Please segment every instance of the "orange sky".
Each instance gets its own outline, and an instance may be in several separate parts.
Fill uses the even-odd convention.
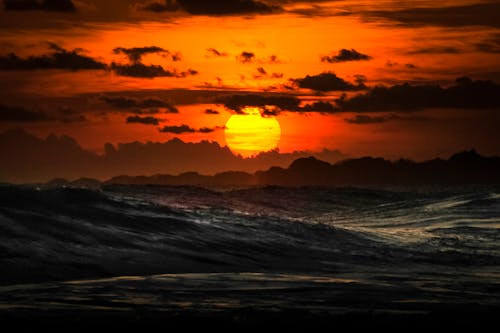
[[[499,81],[500,28],[486,19],[483,25],[463,15],[464,10],[491,12],[495,3],[468,0],[443,2],[413,1],[405,7],[397,1],[270,1],[281,9],[269,15],[258,13],[194,14],[189,1],[179,1],[184,11],[155,13],[142,9],[148,1],[74,1],[76,11],[69,13],[38,9],[29,11],[1,10],[0,39],[4,57],[11,52],[24,59],[51,53],[49,42],[67,51],[78,49],[77,53],[110,67],[112,63],[127,65],[132,63],[125,54],[113,52],[115,48],[159,47],[170,52],[145,53],[138,61],[146,66],[154,65],[179,74],[196,69],[197,75],[147,78],[124,76],[114,69],[70,70],[64,68],[16,70],[0,68],[0,105],[10,106],[1,112],[12,112],[12,106],[54,115],[42,121],[1,120],[0,130],[19,127],[43,138],[51,133],[69,135],[86,149],[101,153],[105,143],[164,141],[177,137],[187,142],[216,141],[222,146],[226,145],[223,128],[234,111],[206,96],[218,92],[223,95],[270,92],[295,96],[303,101],[301,105],[321,100],[332,103],[346,91],[336,90],[319,92],[293,85],[291,80],[330,72],[353,85],[359,75],[364,75],[367,89],[380,84],[388,86],[403,83],[452,85],[456,77]],[[278,147],[281,152],[304,150],[338,149],[351,156],[370,155],[423,159],[447,155],[461,149],[475,148],[487,154],[499,154],[500,149],[495,142],[499,116],[494,108],[459,108],[425,108],[411,113],[391,108],[363,114],[354,109],[343,112],[298,112],[294,110],[281,110],[276,118],[281,126],[281,138]],[[137,99],[160,99],[176,107],[179,113],[166,113],[164,109],[142,108],[119,109],[102,101],[104,95]],[[338,55],[341,49],[354,50],[370,59],[327,63],[320,57]],[[133,116],[156,118],[156,124],[127,123],[126,119]],[[195,132],[171,133],[158,131],[164,127],[176,127],[186,125]],[[200,90],[204,92],[184,97],[172,89]],[[61,110],[67,110],[72,120],[60,121]],[[243,51],[254,54],[245,63],[240,56]],[[348,96],[365,93],[366,89],[357,92],[347,91]],[[205,114],[206,109],[218,110],[219,114]],[[203,128],[215,129],[207,134],[198,131]],[[179,55],[179,61],[172,61],[172,54]]]

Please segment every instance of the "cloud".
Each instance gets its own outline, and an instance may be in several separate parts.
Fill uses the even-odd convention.
[[[227,52],[223,52],[216,50],[218,49],[213,48],[209,48],[205,51],[207,51],[207,53],[206,57],[227,57],[228,55],[228,53]]]
[[[255,63],[263,65],[269,65],[282,64],[283,62],[279,59],[277,55],[271,55],[267,57],[259,58],[257,58],[255,53],[247,51],[244,51],[237,55],[235,59],[241,63],[246,64]]]
[[[352,15],[352,12],[345,8],[335,7],[327,6],[329,5],[324,6],[313,4],[306,7],[302,3],[302,6],[292,8],[287,10],[287,12],[302,16],[308,18],[326,17],[341,16],[345,16]],[[331,0],[311,0],[307,1],[299,1],[305,3],[309,2],[313,3],[320,2],[327,2]],[[285,3],[295,2],[293,1],[279,1]]]
[[[296,111],[305,112],[312,112],[327,113],[331,113],[339,111],[338,107],[334,106],[332,103],[323,101],[317,101],[311,104],[307,104],[302,107],[298,110]]]
[[[75,115],[73,116],[67,116],[60,119],[61,121],[62,122],[67,124],[72,123],[86,122],[87,120],[87,118],[83,115]]]
[[[69,123],[74,123],[87,121],[87,118],[83,114],[71,108],[63,106],[60,106],[49,113],[43,110],[32,110],[22,106],[13,106],[2,104],[0,102],[0,123],[12,122],[13,123],[34,123],[50,121],[56,121],[68,124]]]
[[[145,117],[135,116],[131,116],[126,119],[126,123],[135,123],[149,125],[159,125],[160,119],[153,117],[149,116]]]
[[[71,0],[4,0],[4,9],[7,11],[44,11],[67,12],[75,12],[76,8],[74,4]]]
[[[353,84],[344,80],[345,79],[340,78],[335,74],[331,72],[325,72],[320,74],[311,76],[309,75],[303,78],[292,79],[291,81],[296,84],[300,88],[304,88],[322,92],[333,91],[350,91],[363,90],[367,88],[363,82],[358,82],[357,84]]]
[[[474,45],[478,51],[486,53],[500,53],[500,33],[494,35],[489,38],[483,40],[483,41],[479,42]]]
[[[138,142],[122,143],[115,145],[108,143],[104,145],[104,154],[99,154],[85,150],[73,139],[67,136],[56,136],[52,135],[46,138],[39,138],[29,134],[22,130],[11,130],[4,132],[0,132],[0,160],[10,163],[0,163],[0,181],[9,182],[32,182],[47,181],[56,177],[75,179],[82,177],[90,177],[104,180],[117,175],[179,174],[188,170],[209,174],[230,170],[253,172],[275,166],[287,167],[290,163],[298,158],[312,156],[330,162],[334,162],[348,157],[335,150],[325,150],[316,153],[305,151],[290,153],[281,153],[277,151],[262,153],[253,158],[243,158],[235,155],[226,147],[222,147],[218,143],[205,141],[194,143],[186,143],[177,138],[162,142]]]
[[[215,16],[234,15],[257,14],[269,14],[281,11],[281,7],[277,5],[270,5],[260,1],[252,0],[219,0],[215,1],[197,0],[166,0],[164,1],[157,1],[149,3],[143,6],[142,9],[154,12],[162,12],[183,11],[193,15],[211,15]]]
[[[5,56],[0,56],[0,70],[31,70],[54,69],[81,70],[89,70],[106,69],[106,65],[92,58],[80,54],[81,50],[77,49],[70,51],[65,50],[56,44],[50,43],[50,47],[54,52],[44,55],[35,56],[33,55],[26,58],[22,58],[15,54],[11,53]]]
[[[80,54],[82,50],[78,49],[68,51],[58,45],[53,43],[49,43],[50,48],[55,51],[47,55],[30,56],[26,58],[22,58],[15,54],[11,53],[5,56],[0,56],[0,70],[27,70],[50,69],[85,70],[95,70],[99,69],[112,71],[118,75],[123,76],[142,78],[169,77],[182,78],[189,76],[197,75],[198,71],[191,69],[184,71],[166,69],[159,65],[146,65],[141,62],[142,56],[149,53],[160,53],[167,54],[173,61],[177,61],[181,55],[155,46],[136,48],[115,48],[113,52],[126,54],[132,64],[121,64],[113,62],[109,66],[92,58]]]
[[[282,110],[295,110],[299,107],[300,101],[298,98],[290,96],[270,96],[254,94],[247,94],[245,95],[234,95],[222,97],[218,98],[218,102],[223,103],[226,108],[234,111],[238,113],[244,113],[243,109],[246,107],[260,107],[273,106],[277,107]]]
[[[206,114],[211,115],[216,115],[220,114],[220,112],[216,110],[212,109],[207,109],[203,112]]]
[[[193,76],[198,74],[198,71],[192,69],[188,69],[187,71],[178,72],[177,70],[169,70],[165,69],[160,65],[146,65],[141,63],[127,64],[118,64],[113,62],[110,67],[117,75],[124,76],[140,78],[146,78],[167,77],[184,78],[188,76]]]
[[[214,132],[214,131],[219,129],[223,129],[225,127],[220,127],[218,126],[213,128],[203,127],[199,129],[196,129],[184,124],[177,126],[165,126],[159,129],[160,132],[165,133],[179,134],[192,133],[209,133]]]
[[[416,65],[411,63],[401,64],[397,62],[389,61],[387,61],[385,65],[387,67],[392,68],[396,67],[403,66],[408,69],[416,69],[417,67]]]
[[[305,112],[332,113],[342,111],[335,105],[326,101],[317,101],[300,107],[301,100],[294,96],[274,96],[251,94],[245,95],[235,95],[220,97],[218,102],[222,102],[227,109],[234,111],[238,114],[245,114],[244,109],[246,107],[257,107],[261,109],[262,116],[276,116],[283,112]]]
[[[253,78],[256,79],[262,79],[266,78],[277,79],[283,78],[283,73],[268,73],[263,67],[259,67],[258,69],[257,67],[257,73],[253,75]]]
[[[456,79],[455,84],[447,88],[436,85],[425,84],[423,85],[411,85],[407,83],[388,87],[382,86],[375,87],[366,93],[347,98],[344,96],[335,101],[343,111],[365,112],[394,110],[395,111],[413,111],[425,108],[496,108],[500,107],[500,85],[490,81],[474,81],[466,77]]]
[[[120,96],[117,97],[103,96],[99,98],[106,103],[114,107],[123,109],[136,108],[165,108],[168,113],[177,113],[179,112],[177,108],[169,103],[159,99],[153,98],[137,99]]]
[[[424,26],[428,25],[435,26],[453,27],[472,26],[483,26],[500,27],[500,21],[499,17],[500,7],[500,2],[487,2],[482,3],[459,6],[436,7],[422,8],[412,8],[400,10],[367,11],[361,14],[370,20],[377,20],[382,18],[398,22],[408,26]]]
[[[87,121],[87,119],[84,115],[70,107],[64,106],[59,106],[57,109],[58,117],[61,122],[66,123],[74,123],[83,122]]]
[[[278,116],[281,112],[282,111],[278,108],[275,108],[263,107],[261,111],[261,116],[264,117],[273,117]]]
[[[243,51],[241,54],[236,57],[237,60],[242,63],[250,63],[254,61],[255,59],[255,54],[251,52]]]
[[[325,56],[321,57],[321,62],[335,63],[353,61],[365,61],[370,60],[373,58],[372,57],[365,54],[363,54],[359,52],[354,49],[341,49],[338,53],[337,55]]]
[[[169,51],[157,46],[151,46],[147,47],[141,47],[127,48],[119,47],[112,50],[116,54],[123,54],[127,56],[131,64],[121,64],[113,62],[110,66],[110,69],[118,75],[131,77],[144,78],[169,77],[184,78],[188,76],[197,75],[198,71],[191,69],[179,72],[175,69],[171,70],[163,68],[161,65],[146,65],[141,62],[143,56],[147,54],[161,54],[165,57],[169,57],[173,61],[179,61],[181,58],[180,53]]]
[[[0,123],[7,122],[16,122],[25,123],[36,122],[49,121],[54,119],[42,111],[37,111],[29,110],[23,107],[11,106],[0,104]]]
[[[433,46],[429,47],[421,48],[414,50],[412,50],[405,53],[408,54],[412,54],[410,55],[421,54],[457,54],[462,53],[462,50],[458,48],[449,46]]]
[[[149,54],[160,54],[165,57],[169,57],[173,61],[181,61],[181,56],[179,52],[173,52],[162,48],[157,46],[150,46],[148,47],[138,47],[130,48],[118,47],[113,49],[113,53],[118,54],[122,54],[126,55],[129,59],[131,63],[140,63],[144,55]]]
[[[270,55],[266,62],[265,60],[264,63],[273,64],[280,64],[282,63],[281,59],[280,61],[277,55]]]
[[[167,1],[167,0],[163,2],[150,2],[138,7],[142,10],[158,13],[166,12],[175,11],[179,10],[179,6],[178,6],[172,1]]]
[[[383,123],[388,121],[392,119],[390,116],[376,116],[360,115],[356,115],[356,116],[352,118],[347,118],[343,120],[346,122],[352,124],[372,124]]]
[[[197,131],[193,128],[187,125],[183,124],[184,125],[174,126],[164,126],[163,128],[159,129],[160,132],[165,133],[181,134],[188,133],[193,133]]]
[[[207,127],[203,127],[198,130],[198,132],[203,133],[211,133],[216,131],[217,130],[222,130],[226,128],[225,126],[218,126],[211,128]]]
[[[430,118],[423,116],[418,116],[414,115],[408,116],[403,116],[395,114],[390,114],[388,115],[371,116],[367,115],[357,115],[351,118],[346,118],[343,120],[347,123],[358,125],[372,124],[376,124],[383,123],[396,120],[401,121],[421,122],[430,120]]]

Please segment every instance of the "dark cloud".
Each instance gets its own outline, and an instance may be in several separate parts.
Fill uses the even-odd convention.
[[[75,115],[73,116],[67,116],[60,118],[61,122],[68,124],[71,123],[75,123],[86,122],[87,120],[87,118],[83,115]]]
[[[359,52],[354,49],[341,49],[336,55],[326,56],[321,57],[321,62],[335,63],[353,61],[364,61],[372,59],[372,57],[365,54],[363,54]]]
[[[165,101],[153,98],[138,99],[125,97],[121,96],[115,97],[106,96],[102,96],[100,99],[106,103],[114,107],[123,109],[138,108],[165,108],[168,113],[177,113],[179,112],[177,108],[169,103],[165,102]]]
[[[198,131],[201,133],[211,133],[215,131],[215,129],[214,128],[202,127],[204,128],[200,128]]]
[[[50,43],[49,46],[54,52],[45,55],[33,56],[22,58],[15,54],[11,53],[5,56],[0,56],[0,70],[25,70],[48,69],[86,70],[101,69],[107,69],[112,71],[118,75],[141,78],[169,77],[184,78],[188,76],[197,75],[198,71],[191,69],[184,71],[179,71],[175,69],[166,69],[159,65],[146,65],[141,62],[142,56],[149,53],[160,53],[167,54],[174,61],[179,60],[179,54],[171,52],[155,46],[138,48],[115,48],[113,52],[125,54],[130,59],[131,64],[120,64],[114,62],[109,66],[92,58],[80,54],[82,50],[76,49],[69,52],[56,44]]]
[[[15,54],[11,53],[5,56],[0,56],[0,70],[27,70],[50,69],[84,70],[106,69],[106,65],[92,58],[80,54],[81,50],[77,49],[70,51],[68,51],[55,44],[50,44],[50,48],[55,51],[47,55],[31,56],[26,58],[22,58]]]
[[[403,66],[408,69],[416,69],[417,67],[417,66],[411,63],[401,64],[397,62],[389,61],[387,61],[385,65],[386,67],[390,67],[391,68]]]
[[[322,6],[315,4],[313,4],[307,7],[302,6],[294,8],[287,10],[287,12],[295,14],[309,18],[327,17],[338,16],[345,16],[352,15],[352,12],[344,8],[336,8],[329,6]],[[320,2],[326,2],[329,0],[311,0],[307,1],[299,1],[302,2],[309,2],[313,3]],[[290,3],[295,1],[277,1],[283,3]]]
[[[332,103],[323,101],[316,101],[316,102],[309,104],[307,104],[302,107],[298,110],[296,111],[303,112],[312,112],[327,113],[331,113],[339,111],[338,107],[335,107]]]
[[[172,1],[166,1],[162,2],[153,2],[147,3],[141,6],[140,5],[140,9],[157,13],[173,11],[179,10],[179,7],[175,5]]]
[[[405,25],[412,26],[416,26],[431,25],[449,27],[474,26],[485,26],[500,27],[500,2],[487,2],[483,3],[459,6],[438,7],[426,8],[413,8],[400,10],[368,11],[361,14],[367,18],[376,20],[382,18],[398,22]]]
[[[35,110],[22,106],[13,106],[2,104],[0,104],[0,123],[4,122],[21,123],[33,123],[51,121],[56,121],[68,124],[69,123],[74,123],[87,121],[87,117],[79,112],[71,108],[64,106],[60,106],[53,109],[50,113],[43,110]]]
[[[173,61],[181,61],[181,56],[179,52],[173,52],[162,48],[157,46],[150,46],[148,47],[138,47],[130,48],[118,47],[113,49],[113,53],[118,54],[122,54],[126,55],[129,59],[131,63],[140,63],[144,55],[149,54],[160,54],[165,57],[169,57]]]
[[[126,123],[135,123],[149,125],[159,125],[160,119],[153,117],[149,116],[145,117],[135,116],[131,116],[126,119]]]
[[[270,65],[279,64],[283,63],[282,62],[276,55],[272,55],[266,58],[257,58],[254,52],[244,51],[240,54],[236,56],[236,60],[244,64],[254,63]]]
[[[500,34],[497,34],[493,36],[475,44],[476,49],[481,52],[488,53],[500,53]]]
[[[278,64],[282,63],[281,59],[280,61],[277,55],[271,55],[267,61],[268,64]]]
[[[140,78],[146,78],[167,77],[184,78],[188,76],[193,76],[198,74],[198,71],[191,69],[186,70],[188,71],[181,71],[164,69],[161,65],[146,65],[141,63],[127,64],[123,64],[111,63],[110,69],[116,73],[117,75],[124,76]]]
[[[211,133],[217,130],[222,129],[225,127],[220,127],[218,126],[213,128],[203,127],[199,129],[197,129],[193,128],[188,125],[184,124],[177,126],[165,126],[159,129],[160,132],[165,133],[179,134],[192,133]]]
[[[243,51],[241,54],[236,57],[237,60],[242,63],[250,63],[254,61],[255,59],[255,54],[251,52]]]
[[[247,95],[238,95],[226,96],[219,98],[219,102],[222,102],[226,108],[234,111],[239,114],[245,114],[244,109],[246,107],[256,107],[260,108],[262,116],[276,116],[283,112],[304,112],[333,113],[341,110],[334,104],[327,101],[318,101],[300,106],[301,100],[294,96],[274,96],[251,94]]]
[[[340,108],[344,111],[364,112],[393,110],[396,111],[412,111],[427,108],[496,108],[500,107],[500,85],[490,81],[474,81],[466,77],[462,77],[457,79],[454,85],[444,88],[438,85],[416,85],[404,84],[387,87],[381,86],[372,88],[369,92],[348,98],[344,96],[336,101]]]
[[[218,49],[213,48],[209,48],[205,51],[207,51],[207,57],[227,57],[228,55],[228,53],[227,52],[223,52],[216,50]]]
[[[258,69],[257,67],[257,74],[254,75],[253,78],[256,79],[270,78],[275,79],[283,78],[283,73],[268,73],[263,67],[259,67]]]
[[[147,54],[160,54],[165,57],[169,57],[173,61],[180,61],[180,53],[167,50],[157,46],[150,46],[148,47],[143,47],[127,48],[119,47],[112,50],[116,54],[125,54],[129,59],[131,64],[119,64],[114,62],[110,65],[110,69],[118,75],[131,77],[144,78],[169,77],[182,78],[193,75],[197,75],[198,71],[190,69],[180,72],[175,69],[171,70],[163,68],[161,65],[146,65],[141,62],[143,56]]]
[[[211,128],[207,127],[203,127],[198,130],[199,133],[210,133],[214,132],[218,130],[222,130],[226,128],[225,126],[218,126]]]
[[[276,107],[272,108],[268,107],[263,107],[261,111],[261,115],[264,117],[271,117],[278,116],[281,112],[281,110],[280,109]]]
[[[202,0],[166,0],[164,1],[157,1],[146,4],[142,8],[149,11],[158,12],[184,11],[193,15],[212,15],[216,16],[231,15],[258,14],[269,14],[283,10],[277,5],[269,5],[263,2],[254,0],[214,0],[210,1]]]
[[[351,124],[361,125],[370,124],[376,124],[383,123],[396,120],[399,121],[405,121],[418,122],[427,121],[431,119],[423,116],[403,116],[395,114],[390,114],[388,115],[371,116],[367,115],[357,115],[351,118],[345,118],[344,121]]]
[[[389,60],[389,61],[386,62],[385,66],[388,67],[392,68],[393,67],[399,66],[399,63],[398,62],[394,62]]]
[[[298,98],[290,96],[270,96],[254,94],[248,94],[246,95],[234,95],[222,97],[218,98],[218,102],[223,103],[226,108],[234,111],[238,113],[244,113],[243,110],[246,107],[260,107],[273,106],[277,107],[282,110],[295,110],[299,108],[300,101]]]
[[[87,119],[84,115],[70,107],[66,106],[59,106],[57,109],[58,117],[62,123],[74,123],[83,122],[87,121]]]
[[[216,110],[212,109],[207,109],[203,112],[206,114],[211,115],[216,115],[220,114],[220,112]]]
[[[356,116],[352,118],[348,118],[344,119],[346,123],[355,124],[360,124],[358,125],[367,124],[372,124],[383,123],[388,121],[392,119],[390,116],[376,116],[360,115],[356,115]]]
[[[193,128],[185,124],[177,126],[165,126],[158,130],[163,133],[181,134],[188,133],[193,133],[197,131]]]
[[[262,75],[267,75],[267,71],[262,67],[258,67],[260,68],[257,68],[258,73]]]
[[[105,179],[118,175],[165,174],[176,174],[190,170],[208,174],[230,170],[253,172],[275,166],[286,167],[295,159],[312,155],[325,161],[334,162],[348,157],[335,150],[325,150],[316,153],[305,151],[289,153],[281,153],[277,151],[273,151],[262,153],[253,158],[243,158],[235,155],[226,147],[222,147],[216,142],[203,141],[196,143],[186,143],[177,138],[163,142],[138,142],[122,143],[115,145],[108,143],[104,146],[104,155],[84,150],[72,137],[53,135],[43,139],[33,136],[21,130],[11,130],[4,132],[0,132],[0,160],[10,163],[0,163],[0,181],[7,182],[32,182],[47,181],[56,177],[71,179],[86,177]]]
[[[408,51],[407,54],[458,54],[462,52],[462,50],[458,48],[449,46],[433,46],[431,47],[427,47],[421,48],[414,50]]]
[[[18,122],[22,123],[37,122],[53,120],[54,119],[42,111],[29,110],[23,107],[11,106],[0,104],[0,122]]]
[[[35,10],[42,11],[69,12],[75,12],[76,8],[74,4],[71,0],[4,0],[4,9],[7,11],[31,11]]]
[[[333,91],[350,91],[363,90],[367,88],[363,82],[358,82],[355,84],[350,83],[339,77],[335,74],[331,72],[325,72],[320,74],[311,76],[309,75],[303,78],[291,79],[299,88],[304,88],[322,92]]]

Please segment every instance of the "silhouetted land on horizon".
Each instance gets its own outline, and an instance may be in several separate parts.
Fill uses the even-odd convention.
[[[59,186],[96,187],[103,185],[166,185],[177,186],[184,185],[210,187],[239,186],[243,187],[254,186],[324,186],[347,185],[420,185],[443,184],[500,184],[500,157],[483,157],[473,150],[453,154],[448,160],[436,159],[423,162],[415,162],[408,160],[391,161],[381,158],[366,157],[346,160],[333,164],[319,160],[313,157],[296,159],[288,168],[272,167],[267,170],[253,173],[227,171],[210,176],[192,172],[188,172],[177,175],[131,176],[125,175],[114,177],[102,183],[95,179],[84,178],[71,182],[64,179],[54,179],[46,185]]]

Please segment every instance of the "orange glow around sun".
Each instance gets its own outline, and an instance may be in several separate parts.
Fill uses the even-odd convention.
[[[233,153],[238,154],[244,157],[250,157],[262,152],[268,151],[277,148],[279,142],[281,137],[281,128],[279,123],[275,117],[263,117],[259,108],[251,108],[247,107],[242,111],[246,114],[238,114],[230,117],[225,126],[225,138],[227,145]]]

